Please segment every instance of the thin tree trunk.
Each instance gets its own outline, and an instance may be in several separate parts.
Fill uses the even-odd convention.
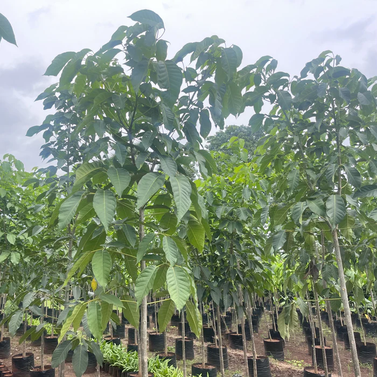
[[[141,306],[141,318],[140,329],[139,352],[139,374],[143,377],[148,377],[148,365],[147,342],[147,296],[145,296],[142,301]],[[144,208],[140,208],[139,213],[140,226],[139,227],[139,237],[140,243],[145,236],[144,221]],[[142,260],[140,264],[141,266],[141,272],[146,268],[146,262]]]
[[[217,334],[215,314],[214,304],[212,301],[212,317],[213,327],[212,325],[214,332],[214,339],[215,347],[218,347],[218,339]]]
[[[366,347],[366,337],[365,330],[363,324],[361,320],[361,317],[359,307],[357,303],[355,301],[355,304],[358,316],[361,326],[361,330],[363,342]]]
[[[5,294],[2,295],[1,306],[1,312],[4,316],[4,310],[5,306],[6,296]],[[4,337],[5,327],[5,326],[3,323],[0,330],[0,341],[2,342]]]
[[[44,332],[43,330],[41,337],[41,357],[41,370],[44,371],[44,351],[45,345]],[[42,313],[44,312],[44,301],[42,301],[41,305]],[[41,318],[41,324],[45,323],[44,322],[44,317],[42,314]]]
[[[251,298],[251,294],[249,292],[248,301],[248,305],[247,310],[249,325],[250,334],[252,346],[253,366],[253,373],[254,377],[258,377],[257,368],[257,355],[255,343],[253,327],[252,318],[252,311],[251,302],[252,302]]]
[[[186,377],[186,356],[185,337],[185,316],[183,308],[181,311],[182,335],[182,351],[183,369],[183,376]]]
[[[318,368],[316,356],[315,347],[315,342],[316,336],[315,325],[312,314],[312,307],[309,298],[308,294],[307,294],[308,310],[309,321],[311,329],[312,339],[312,359],[315,373],[317,374],[318,372]]]
[[[336,227],[332,232],[336,258],[338,266],[338,270],[340,287],[340,292],[345,314],[345,319],[350,345],[353,363],[355,377],[361,377],[361,372],[359,362],[354,334],[353,329],[350,309],[348,300],[348,296],[342,260],[338,237],[338,232]]]
[[[247,343],[245,329],[245,318],[243,314],[241,317],[241,327],[243,346],[243,351],[245,367],[245,376],[249,376],[248,362],[247,353]],[[238,286],[239,305],[242,307],[244,301],[241,286]],[[239,265],[238,263],[238,267],[239,269]]]
[[[322,351],[323,359],[323,365],[325,373],[325,377],[329,376],[327,359],[325,345],[325,341],[323,333],[322,320],[320,314],[320,310],[318,298],[318,295],[315,289],[313,283],[314,299],[315,297],[316,310],[318,319],[318,323],[320,339],[320,343]]]
[[[374,298],[373,289],[370,290],[372,304],[373,306],[374,312],[375,317],[377,313],[376,308],[376,304]]]
[[[24,331],[23,333],[25,334],[27,330],[27,313],[25,310],[25,316],[23,325],[24,327]],[[23,357],[26,357],[26,338],[23,343]]]
[[[205,368],[205,350],[204,333],[203,326],[202,324],[201,331],[201,344],[202,362],[202,368]],[[200,302],[199,305],[200,313],[201,317],[203,317],[203,313],[202,302]],[[208,316],[207,318],[207,323],[208,321]]]
[[[220,364],[220,372],[222,377],[224,377],[224,358],[222,344],[221,324],[221,317],[219,305],[217,305],[217,318],[218,326],[219,342],[219,346]]]
[[[336,335],[333,317],[330,301],[326,301],[328,316],[329,314],[329,320],[331,332],[332,333],[333,349],[335,353],[336,357],[337,367],[338,377],[343,377],[341,362],[338,344],[337,340]]]

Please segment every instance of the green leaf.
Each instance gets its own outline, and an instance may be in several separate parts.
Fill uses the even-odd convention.
[[[71,59],[75,57],[76,53],[71,51],[67,52],[65,52],[56,56],[44,74],[44,75],[49,76],[57,76],[64,67]]]
[[[96,174],[103,169],[103,164],[100,162],[94,162],[92,163],[85,163],[83,164],[77,169],[76,174],[76,179],[74,185],[74,187],[80,187],[85,184],[88,180]]]
[[[131,177],[127,170],[120,168],[118,168],[110,167],[107,172],[108,176],[116,191],[119,197],[121,197],[122,196],[123,192],[128,186],[131,180]]]
[[[292,218],[296,224],[302,224],[302,215],[305,210],[307,207],[307,203],[305,202],[297,202],[292,208]]]
[[[136,206],[138,210],[140,208],[146,204],[155,193],[159,191],[164,184],[165,180],[164,175],[157,173],[148,173],[142,177],[138,184],[137,193],[137,202]]]
[[[178,266],[170,267],[167,272],[167,280],[168,290],[171,297],[177,307],[178,310],[181,310],[185,305],[190,296],[191,290],[191,285],[189,276],[183,268]]]
[[[60,343],[63,338],[67,332],[70,328],[74,320],[75,321],[76,320],[76,324],[78,322],[76,319],[79,318],[80,322],[86,308],[86,301],[85,303],[81,303],[75,306],[71,315],[64,323],[61,329],[58,341]]]
[[[171,93],[174,98],[178,97],[183,79],[182,71],[174,62],[170,60],[164,61],[158,61],[155,65],[157,73],[157,78],[158,84],[162,89],[166,89]]]
[[[187,177],[182,175],[178,175],[175,177],[170,177],[170,182],[172,187],[173,195],[177,208],[177,217],[179,222],[189,209],[191,205],[191,200],[190,196],[191,194],[191,186],[189,181]]]
[[[361,176],[359,172],[356,168],[351,166],[345,165],[344,168],[346,172],[349,183],[356,188],[360,188],[362,181],[362,180]]]
[[[121,308],[123,307],[123,305],[120,299],[114,295],[102,293],[99,295],[99,297],[102,301],[102,303],[105,302],[111,305]]]
[[[28,292],[25,296],[23,300],[23,308],[25,309],[29,307],[34,300],[36,295],[35,292]]]
[[[200,123],[201,127],[200,130],[200,134],[203,138],[207,138],[210,132],[212,127],[210,119],[208,110],[206,109],[200,111]]]
[[[0,12],[0,40],[2,38],[8,42],[17,46],[13,30],[11,25],[7,18],[2,14]]]
[[[5,251],[1,253],[0,256],[0,263],[1,263],[8,258],[8,257],[11,253],[9,251]]]
[[[275,251],[277,251],[283,247],[285,243],[286,239],[286,232],[283,230],[278,232],[272,237],[272,245]]]
[[[159,331],[161,332],[165,331],[165,330],[171,319],[175,311],[175,306],[174,302],[170,299],[168,300],[163,302],[159,310],[158,311],[158,317]]]
[[[357,190],[353,196],[355,198],[375,197],[377,196],[377,185],[366,185]]]
[[[371,104],[367,97],[362,93],[360,91],[357,95],[358,100],[361,105],[363,105],[367,106]]]
[[[345,87],[341,87],[340,89],[339,87],[339,93],[340,97],[346,101],[348,103],[350,103],[351,98],[351,94],[349,89]]]
[[[345,204],[343,198],[339,195],[331,195],[326,202],[326,213],[329,218],[331,224],[334,226],[340,223],[346,214],[346,209]]]
[[[127,301],[123,303],[123,314],[124,316],[130,323],[133,326],[137,329],[139,326],[139,308],[136,301],[132,302]]]
[[[166,282],[166,273],[168,268],[169,267],[165,264],[159,266],[156,272],[156,274],[153,286],[153,290],[157,291],[158,290],[164,286]]]
[[[8,241],[11,245],[14,245],[16,241],[16,235],[12,233],[8,233],[6,237]]]
[[[167,56],[167,52],[168,46],[166,41],[164,40],[159,40],[156,44],[156,56],[157,60],[165,60]]]
[[[133,248],[136,244],[137,236],[135,229],[131,226],[127,224],[124,224],[122,228],[123,231],[128,241]]]
[[[249,126],[251,126],[251,131],[254,133],[259,131],[263,123],[264,117],[264,115],[262,114],[255,114],[250,118],[249,122]]]
[[[231,78],[236,71],[238,64],[237,54],[233,48],[224,48],[221,53],[221,56],[220,60],[222,67],[227,74],[229,80]]]
[[[285,111],[290,110],[292,102],[292,98],[289,92],[277,90],[278,102],[283,111],[284,109]]]
[[[22,310],[18,310],[18,311],[14,313],[9,323],[9,331],[12,336],[14,336],[15,335],[23,320],[23,312]]]
[[[186,310],[187,318],[191,331],[192,331],[199,337],[201,332],[202,324],[201,316],[199,311],[197,307],[189,300],[186,303]]]
[[[167,156],[161,156],[160,159],[161,167],[165,174],[169,175],[171,177],[175,177],[177,172],[177,165],[176,163],[171,157]]]
[[[152,27],[164,28],[164,24],[163,21],[159,15],[154,12],[150,10],[145,9],[136,12],[129,16],[133,21],[139,22],[143,24],[146,24]]]
[[[56,368],[62,363],[66,360],[69,350],[71,350],[71,340],[66,340],[62,342],[55,348],[55,349],[52,356],[51,363],[52,368]]]
[[[148,233],[142,240],[139,245],[137,256],[137,263],[139,263],[143,258],[148,249],[149,245],[153,242],[155,237],[154,233]]]
[[[140,84],[144,81],[148,73],[149,61],[148,59],[143,58],[140,62],[139,61],[133,69],[132,68],[131,78],[131,82],[135,92],[137,94],[139,91]]]
[[[203,251],[205,239],[205,230],[202,224],[198,222],[195,218],[191,217],[188,223],[187,235],[189,240],[191,244],[195,247],[201,252]]]
[[[102,322],[101,307],[98,302],[94,301],[90,301],[88,305],[87,317],[89,328],[94,337],[99,340],[102,338]]]
[[[353,230],[355,223],[355,218],[351,216],[348,214],[346,214],[346,215],[343,219],[339,224],[339,228],[341,233],[347,240],[351,242],[353,237],[354,237]]]
[[[115,214],[116,204],[116,200],[115,196],[112,191],[106,190],[98,189],[94,195],[93,202],[93,207],[100,220],[104,226],[107,232],[110,223],[112,222]]]
[[[78,191],[63,201],[60,207],[59,214],[59,222],[58,226],[60,230],[66,227],[74,216],[81,200],[84,193],[83,191]]]
[[[153,285],[154,280],[156,271],[156,266],[154,265],[150,265],[144,269],[138,277],[136,281],[135,288],[135,296],[137,300],[138,305],[141,305],[140,304],[143,299],[149,292]]]
[[[326,214],[325,207],[323,201],[320,199],[318,198],[314,200],[308,200],[307,202],[308,206],[311,211],[319,216],[324,217]]]
[[[87,368],[88,364],[88,353],[87,348],[84,344],[79,344],[75,349],[73,353],[72,361],[73,369],[77,377],[81,377],[83,375]]]
[[[179,257],[179,251],[177,246],[175,242],[172,238],[165,236],[163,238],[163,249],[165,253],[166,258],[173,267],[176,263]]]
[[[83,271],[92,259],[93,255],[93,251],[89,251],[80,257],[75,263],[69,271],[66,279],[63,286],[66,286],[77,270],[80,269],[80,273],[84,272]]]
[[[112,304],[107,302],[108,301],[101,301],[101,311],[102,325],[101,327],[102,333],[105,329],[109,321],[113,310],[113,306]]]
[[[288,213],[291,207],[291,205],[287,205],[277,209],[273,214],[273,217],[274,225],[280,225],[284,223],[286,221]]]
[[[171,235],[176,231],[178,220],[177,222],[177,218],[174,214],[167,212],[162,217],[159,224],[161,231],[166,234]]]
[[[109,253],[105,250],[101,250],[96,252],[93,256],[92,263],[92,267],[94,275],[97,281],[102,287],[106,287],[108,283],[112,266],[112,259]]]

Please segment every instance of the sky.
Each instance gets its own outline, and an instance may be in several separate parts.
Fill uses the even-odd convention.
[[[151,9],[160,15],[164,21],[166,30],[163,38],[170,42],[168,57],[172,57],[184,44],[201,40],[208,36],[217,35],[225,40],[228,46],[236,43],[243,51],[243,65],[252,64],[264,55],[270,55],[279,61],[278,69],[294,76],[299,74],[305,63],[316,57],[324,50],[331,50],[342,57],[344,66],[358,69],[368,77],[377,75],[377,0],[196,0],[137,0],[0,0],[0,13],[7,17],[14,29],[18,48],[3,41],[0,44],[0,160],[7,152],[24,162],[26,170],[47,165],[39,158],[39,150],[44,141],[41,136],[25,137],[28,128],[42,123],[48,112],[43,110],[42,102],[35,102],[35,98],[57,79],[43,76],[46,69],[56,55],[66,51],[78,51],[86,47],[96,51],[109,40],[114,31],[121,25],[131,25],[132,21],[127,17],[139,9]],[[229,119],[226,124],[245,124],[252,114],[246,114],[238,119]]]

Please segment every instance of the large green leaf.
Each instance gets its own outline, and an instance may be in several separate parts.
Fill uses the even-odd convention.
[[[178,97],[182,83],[183,77],[181,69],[171,60],[164,61],[159,61],[155,64],[155,68],[157,72],[157,76],[158,84],[162,89],[167,89],[171,93],[174,98]]]
[[[349,183],[356,188],[358,188],[361,186],[362,180],[361,176],[359,172],[356,168],[351,166],[345,165],[344,168],[346,172]]]
[[[2,14],[0,12],[0,40],[2,38],[8,42],[17,46],[13,30],[11,25],[7,18]]]
[[[288,213],[291,207],[291,205],[286,205],[282,207],[275,210],[274,214],[273,212],[273,217],[274,225],[278,225],[282,224],[286,221]]]
[[[131,82],[134,89],[135,93],[138,93],[140,85],[143,81],[148,73],[149,60],[144,58],[134,66],[132,70],[131,78]]]
[[[163,302],[159,310],[158,311],[158,317],[159,331],[161,332],[165,331],[165,330],[171,319],[175,311],[175,306],[174,302],[170,299],[168,300]]]
[[[9,323],[9,332],[13,337],[20,326],[22,322],[23,318],[23,312],[20,310],[19,310],[15,313],[14,313]]]
[[[113,306],[112,304],[107,302],[108,301],[101,301],[101,319],[102,321],[101,330],[104,331],[109,321],[113,310]]]
[[[291,107],[292,102],[292,98],[289,92],[285,91],[277,90],[278,102],[282,110],[289,110]]]
[[[148,202],[155,193],[159,191],[164,184],[165,180],[164,175],[156,173],[148,173],[143,176],[139,182],[137,190],[137,209],[141,208],[144,205]]]
[[[343,198],[339,195],[332,195],[327,199],[326,204],[326,213],[333,227],[340,223],[345,216],[346,214],[346,209],[345,204]]]
[[[161,156],[160,159],[161,167],[165,174],[169,175],[171,177],[175,177],[177,172],[177,165],[176,163],[171,157],[167,156]]]
[[[116,204],[116,199],[114,194],[111,190],[106,190],[98,189],[95,194],[93,200],[93,207],[100,220],[104,226],[107,232],[110,223],[112,222],[115,214]]]
[[[131,180],[131,176],[129,174],[126,169],[110,167],[107,172],[108,176],[116,191],[119,197],[121,197],[123,193],[123,192],[128,186]]]
[[[72,361],[73,369],[77,377],[81,377],[83,375],[87,368],[88,364],[88,353],[87,348],[84,344],[79,344],[75,349],[73,353]]]
[[[123,307],[122,301],[116,296],[111,294],[101,293],[99,296],[100,300],[101,298],[102,303],[105,302],[113,306],[121,308]]]
[[[318,198],[314,200],[308,200],[307,202],[308,206],[311,211],[319,216],[324,217],[326,214],[324,203],[322,199]]]
[[[54,351],[52,356],[51,363],[52,368],[57,368],[60,364],[66,360],[69,350],[71,350],[71,340],[65,340],[58,345]]]
[[[153,285],[154,280],[156,271],[156,266],[154,265],[150,265],[144,269],[138,277],[136,281],[135,288],[135,296],[137,300],[139,306],[142,300],[149,292]]]
[[[222,67],[227,74],[229,80],[233,75],[236,71],[238,64],[237,54],[233,48],[224,48],[221,53],[221,57],[220,60]]]
[[[147,9],[143,9],[145,10],[140,10],[134,13],[130,16],[128,17],[130,18],[134,21],[139,22],[143,24],[146,24],[152,27],[164,28],[164,24],[163,21],[159,15],[152,11]]]
[[[190,277],[182,267],[179,266],[169,267],[167,274],[167,280],[168,290],[171,297],[177,307],[178,310],[181,310],[183,308],[190,296],[191,290],[191,286]]]
[[[108,283],[112,266],[112,259],[109,253],[105,250],[99,250],[93,255],[92,262],[92,267],[94,275],[97,281],[102,287],[106,287]]]
[[[195,247],[201,252],[203,251],[205,239],[205,230],[202,224],[198,222],[195,218],[190,218],[189,222],[188,223],[187,235],[189,240],[191,244]]]
[[[84,193],[83,191],[78,191],[71,196],[69,197],[61,204],[59,212],[59,229],[62,229],[66,227],[74,216],[81,200]]]
[[[376,197],[377,195],[377,185],[366,185],[357,190],[353,196],[355,198],[374,197]]]
[[[307,206],[307,203],[305,202],[297,202],[292,208],[292,218],[296,224],[301,224],[302,222],[302,215],[305,210]]]
[[[131,325],[138,329],[139,325],[139,308],[136,301],[131,301],[131,297],[127,300],[129,301],[123,302],[123,314],[125,318],[129,321]]]
[[[175,177],[170,177],[170,181],[172,188],[174,198],[177,208],[177,217],[179,222],[189,209],[191,205],[191,200],[190,196],[192,191],[190,183],[187,177],[182,175],[178,175]]]
[[[76,53],[71,51],[70,51],[59,54],[55,57],[50,65],[47,69],[44,75],[49,76],[57,76],[64,67],[71,59],[75,57]]]
[[[137,258],[136,260],[138,264],[143,258],[148,249],[149,245],[153,242],[155,237],[154,233],[148,233],[142,240],[140,243],[138,249]]]
[[[165,253],[166,258],[172,266],[174,266],[178,259],[180,254],[177,246],[175,242],[172,238],[165,236],[163,238],[163,249]]]
[[[199,337],[201,332],[202,324],[201,316],[199,311],[197,307],[189,300],[186,303],[186,312],[187,318],[191,331],[192,331]]]
[[[60,342],[63,338],[64,336],[70,328],[74,321],[79,324],[80,324],[82,318],[86,308],[86,301],[85,303],[81,303],[75,306],[71,315],[64,323],[61,329],[58,341]]]
[[[286,232],[283,230],[278,232],[272,237],[272,245],[275,251],[277,251],[283,247],[285,243],[286,239]]]
[[[131,245],[133,247],[135,246],[137,238],[137,235],[135,230],[136,229],[131,226],[127,224],[124,224],[122,228],[123,231],[128,241]]]
[[[87,317],[89,328],[94,337],[99,340],[102,336],[102,320],[101,307],[99,303],[95,301],[91,301],[88,305]]]

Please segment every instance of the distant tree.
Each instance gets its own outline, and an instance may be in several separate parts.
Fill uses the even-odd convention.
[[[11,25],[7,18],[2,14],[0,12],[0,41],[3,39],[12,44],[17,45],[16,42],[13,30]]]
[[[225,144],[229,142],[232,137],[236,137],[245,141],[244,147],[248,152],[249,156],[257,148],[258,142],[263,135],[264,134],[260,131],[252,133],[252,128],[249,126],[244,126],[230,125],[225,130],[217,132],[214,136],[208,137],[209,144],[208,146],[208,150],[219,151],[230,154],[231,150]]]

